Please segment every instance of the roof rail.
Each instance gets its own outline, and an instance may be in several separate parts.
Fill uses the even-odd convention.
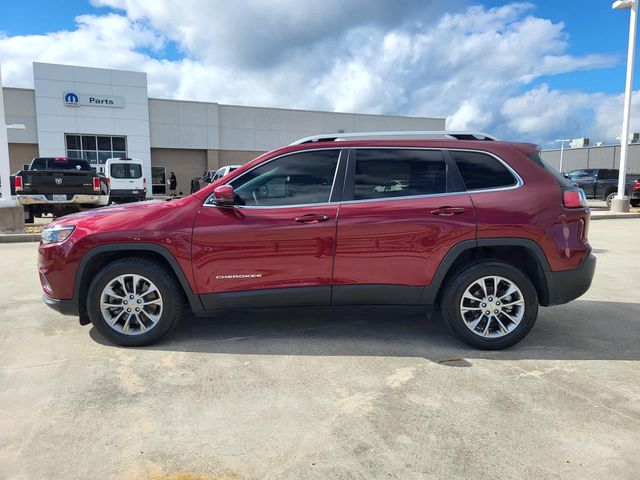
[[[417,139],[426,138],[441,138],[463,140],[480,140],[497,141],[497,137],[481,132],[455,131],[394,131],[372,132],[331,133],[310,136],[299,139],[289,145],[298,145],[308,143],[324,141],[343,141],[351,139],[401,139],[412,138]]]

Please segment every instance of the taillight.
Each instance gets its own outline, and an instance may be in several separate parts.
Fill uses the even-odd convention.
[[[101,185],[100,178],[98,177],[93,177],[93,189],[95,192],[99,192],[101,189]]]
[[[640,190],[640,179],[638,179],[634,181],[633,186],[632,185],[633,190]]]
[[[586,208],[587,206],[586,198],[583,190],[578,188],[579,189],[571,189],[563,191],[563,203],[566,208]]]
[[[16,192],[24,190],[23,189],[23,181],[22,176],[15,176],[14,179],[14,184],[15,190]]]
[[[143,189],[146,193],[147,185],[146,177],[143,177]]]

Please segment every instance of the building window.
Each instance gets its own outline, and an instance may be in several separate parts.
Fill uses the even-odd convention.
[[[87,160],[94,166],[104,164],[108,158],[127,157],[126,141],[126,137],[120,136],[79,135],[73,134],[65,134],[66,150],[66,155],[70,158],[82,158]]]

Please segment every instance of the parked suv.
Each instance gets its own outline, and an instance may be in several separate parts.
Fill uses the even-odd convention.
[[[566,303],[582,295],[590,286],[596,263],[587,239],[590,213],[583,192],[541,160],[535,145],[494,141],[489,137],[443,132],[423,133],[423,138],[387,139],[379,134],[337,134],[307,138],[261,156],[190,196],[170,201],[155,201],[111,207],[64,217],[45,228],[39,248],[39,272],[46,304],[66,314],[79,315],[81,325],[90,323],[111,342],[127,346],[147,345],[163,337],[179,320],[185,303],[196,315],[206,315],[223,309],[253,307],[343,305],[421,305],[439,308],[448,326],[467,344],[486,350],[507,347],[523,339],[535,323],[539,307]]]

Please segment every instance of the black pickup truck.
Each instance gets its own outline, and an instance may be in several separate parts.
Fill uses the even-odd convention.
[[[16,196],[17,202],[25,208],[25,219],[26,223],[32,223],[34,217],[49,213],[59,216],[89,208],[104,206],[109,203],[109,186],[106,178],[94,172],[88,161],[81,159],[73,159],[62,157],[41,157],[33,159],[28,169],[17,172],[12,179],[12,191]]]
[[[588,199],[598,199],[606,201],[608,207],[610,207],[611,202],[617,193],[618,187],[618,181],[619,169],[591,168],[593,169],[582,169],[569,171],[565,176],[575,183],[579,187],[583,189]],[[631,174],[626,176],[625,187],[625,195],[629,196],[632,206],[636,207],[640,206],[640,174]]]

